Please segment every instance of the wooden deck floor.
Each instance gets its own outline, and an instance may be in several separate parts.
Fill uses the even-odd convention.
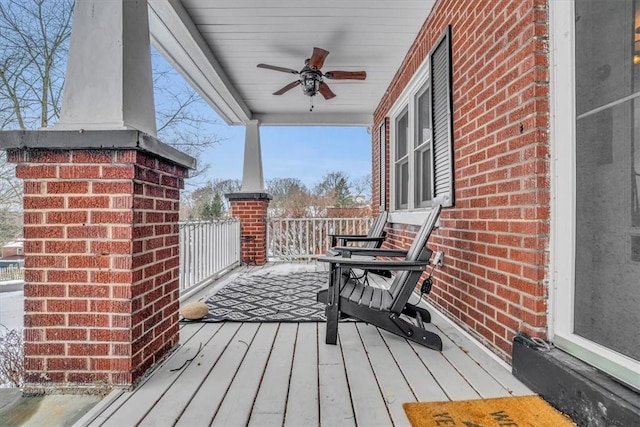
[[[364,323],[346,322],[340,324],[338,345],[325,345],[324,340],[325,325],[321,323],[248,323],[188,324],[181,328],[181,346],[137,388],[132,392],[114,391],[75,424],[85,426],[204,426],[409,426],[402,407],[404,402],[456,400],[533,394],[511,375],[510,371],[443,318],[435,314],[432,326],[441,336],[445,345],[442,353],[430,350]],[[266,268],[296,270],[316,268],[313,264],[270,265]],[[253,274],[254,269],[240,269],[222,281],[226,282],[241,274]]]

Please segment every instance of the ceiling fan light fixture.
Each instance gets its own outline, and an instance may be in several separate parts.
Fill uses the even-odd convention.
[[[256,67],[277,71],[299,75],[298,79],[292,82],[273,93],[273,95],[282,95],[292,89],[296,86],[300,85],[304,95],[312,97],[319,93],[327,100],[334,98],[336,95],[323,79],[338,80],[366,80],[366,71],[346,71],[336,70],[323,73],[321,69],[327,56],[329,55],[329,51],[314,46],[312,57],[305,60],[305,65],[303,69],[299,71],[289,68],[260,63]]]
[[[322,78],[318,73],[308,72],[303,72],[301,75],[301,86],[304,94],[308,96],[313,96],[317,93],[322,82]]]

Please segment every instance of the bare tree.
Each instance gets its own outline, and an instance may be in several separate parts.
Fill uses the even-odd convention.
[[[60,114],[62,91],[70,38],[74,0],[0,0],[0,130],[45,128],[55,124]],[[221,141],[214,128],[219,125],[210,109],[188,84],[171,68],[157,52],[152,55],[158,136],[163,141],[198,158],[203,150]],[[6,162],[6,154],[1,152],[0,160],[0,214],[9,215],[20,209],[22,191],[21,182],[15,179],[13,166]],[[201,176],[208,167],[200,162],[199,170],[191,173],[191,182]],[[0,241],[4,237],[0,229]]]
[[[68,42],[71,32],[72,0],[4,0],[0,5],[0,31],[3,41],[0,48],[0,109],[3,113],[1,125],[2,129],[11,128],[23,129],[46,128],[59,114],[60,102],[64,76],[64,62],[68,52]]]
[[[353,206],[354,202],[351,193],[352,184],[350,182],[349,177],[345,172],[339,171],[333,171],[325,174],[320,182],[314,187],[314,193],[319,197],[323,198],[327,202],[329,206],[340,207],[346,207]]]
[[[180,216],[185,219],[206,219],[219,218],[227,216],[229,211],[229,205],[224,194],[238,192],[241,187],[241,181],[236,179],[213,179],[191,191],[183,192],[181,202],[183,207],[183,211]]]
[[[25,370],[23,360],[23,343],[21,331],[6,328],[5,326],[0,324],[0,385],[8,385],[12,387],[21,387],[24,379],[24,374]]]
[[[158,136],[164,142],[197,158],[206,149],[224,141],[215,131],[222,124],[214,117],[213,112],[204,101],[188,84],[182,77],[178,75],[157,51],[153,48],[152,57],[157,127]]]
[[[266,190],[272,197],[269,207],[269,215],[273,217],[302,218],[310,215],[311,208],[315,202],[313,197],[303,183],[298,178],[274,178],[267,181]]]
[[[357,198],[361,198],[365,201],[370,201],[373,187],[371,176],[372,175],[368,174],[352,181],[352,185],[351,186],[353,195]]]

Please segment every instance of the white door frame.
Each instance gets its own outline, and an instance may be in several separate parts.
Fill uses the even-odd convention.
[[[551,86],[550,90],[551,124],[551,202],[550,275],[549,294],[550,300],[548,317],[549,339],[558,347],[640,390],[640,362],[584,338],[573,333],[574,329],[575,254],[576,194],[575,186],[576,166],[576,124],[574,78],[575,54],[574,50],[575,18],[574,1],[549,1],[550,23],[550,53],[551,67],[550,74]]]

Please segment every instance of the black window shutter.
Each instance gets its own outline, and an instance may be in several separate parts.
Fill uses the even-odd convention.
[[[434,202],[439,203],[446,207],[454,205],[453,141],[453,118],[451,48],[451,26],[448,26],[444,33],[434,47],[430,55],[430,74],[432,94],[431,98],[432,106],[433,146],[434,153],[433,157],[434,167]]]

